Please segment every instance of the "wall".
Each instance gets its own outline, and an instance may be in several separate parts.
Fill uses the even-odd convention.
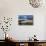
[[[46,15],[45,17],[45,24],[44,24],[45,26],[44,31],[45,29],[44,34],[44,39],[46,39]]]
[[[30,38],[28,37],[32,37],[35,33],[36,34],[38,39],[40,40],[44,40],[45,38],[45,33],[44,35],[45,31],[45,27],[44,29],[45,25],[45,20],[44,22],[46,13],[46,8],[44,8],[45,6],[37,8],[35,8],[31,7],[28,0],[0,0],[0,17],[6,16],[7,17],[13,17],[13,20],[12,25],[10,31],[7,32],[11,34],[9,35],[11,35],[18,40],[26,40]],[[34,25],[32,26],[19,26],[18,23],[18,16],[20,15],[24,15],[22,14],[26,15],[24,14],[28,15],[26,14],[31,15],[29,14],[33,15],[34,19]],[[0,36],[0,40],[1,39],[4,37]],[[2,31],[1,30],[1,32],[2,32]],[[1,35],[2,35],[2,34],[1,33]]]

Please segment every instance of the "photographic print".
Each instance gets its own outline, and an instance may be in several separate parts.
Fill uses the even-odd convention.
[[[21,25],[33,25],[33,15],[19,15],[18,18],[18,24]]]

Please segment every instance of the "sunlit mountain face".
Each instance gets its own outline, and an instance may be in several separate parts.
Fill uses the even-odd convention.
[[[19,15],[18,20],[18,24],[21,25],[33,25],[33,15]]]

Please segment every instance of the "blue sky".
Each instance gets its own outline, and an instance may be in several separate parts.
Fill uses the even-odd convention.
[[[33,15],[19,15],[19,19],[28,20],[32,20],[33,19]]]

